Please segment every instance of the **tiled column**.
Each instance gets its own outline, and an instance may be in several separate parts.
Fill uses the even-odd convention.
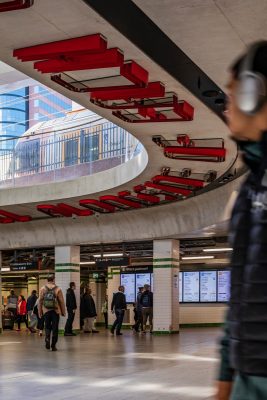
[[[113,298],[113,294],[117,292],[120,284],[120,270],[119,268],[109,267],[108,270],[108,287],[107,291],[108,297],[108,320],[109,326],[112,325],[115,319],[115,314],[111,314],[111,303]]]
[[[96,307],[97,317],[95,322],[100,323],[104,322],[104,318],[102,312],[101,313],[102,308],[102,305],[105,299],[106,293],[106,283],[100,282],[97,281],[97,279],[93,281],[91,281],[89,285],[92,291],[92,295],[94,299]]]
[[[49,274],[48,273],[44,274],[45,273],[40,273],[38,279],[38,293],[40,292],[41,288],[47,284],[47,278]]]
[[[2,263],[2,253],[0,250],[0,333],[2,333],[2,307],[3,309],[2,300],[2,277],[1,273]]]
[[[155,240],[153,244],[153,274],[154,280],[153,284],[154,298],[154,314],[153,329],[154,333],[162,334],[179,333],[179,249],[179,241],[175,240]]]
[[[75,292],[77,304],[77,310],[75,313],[75,319],[73,325],[73,329],[77,331],[80,329],[80,246],[60,246],[55,248],[55,269],[56,285],[62,288],[63,295],[66,302],[66,292],[69,287],[69,282],[75,282],[76,286]],[[60,332],[63,332],[65,325],[66,321],[66,317],[60,317],[60,323],[59,328]]]

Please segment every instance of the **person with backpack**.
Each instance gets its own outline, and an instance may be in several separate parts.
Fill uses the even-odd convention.
[[[77,305],[75,293],[74,291],[76,288],[75,282],[70,282],[70,286],[67,291],[66,298],[66,306],[68,314],[68,316],[65,327],[64,336],[76,336],[76,335],[73,331],[73,324],[75,316],[75,313],[77,309]]]
[[[152,333],[153,329],[153,294],[150,290],[150,286],[146,284],[145,286],[144,284],[144,290],[140,298],[140,304],[142,308],[143,329],[142,332],[144,335],[146,332],[146,328],[147,320],[149,320],[150,333]]]
[[[62,291],[55,283],[55,275],[49,275],[47,279],[47,285],[41,288],[40,292],[38,308],[39,318],[43,318],[41,317],[44,316],[45,324],[45,345],[46,349],[52,349],[52,351],[57,351],[56,344],[58,340],[58,330],[60,315],[64,316],[66,315],[64,299]],[[52,342],[51,339],[51,332],[52,334]]]

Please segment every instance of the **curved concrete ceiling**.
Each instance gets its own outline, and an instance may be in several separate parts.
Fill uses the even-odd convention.
[[[128,190],[158,174],[162,167],[168,166],[173,170],[181,170],[190,164],[193,172],[206,172],[214,168],[220,176],[231,166],[236,157],[236,147],[228,138],[227,128],[221,120],[159,64],[154,61],[144,52],[81,0],[37,0],[33,7],[26,10],[3,13],[0,17],[1,42],[0,47],[0,59],[22,72],[59,92],[126,129],[140,140],[146,148],[149,159],[148,166],[138,178],[116,188],[116,192],[120,190]],[[195,117],[193,121],[187,122],[142,125],[123,122],[114,117],[110,111],[91,104],[88,94],[79,94],[71,92],[57,85],[50,80],[49,74],[41,74],[34,70],[32,62],[21,63],[12,56],[14,49],[86,35],[100,33],[108,37],[109,47],[119,47],[124,50],[126,59],[134,59],[149,71],[151,81],[161,80],[166,86],[167,90],[177,92],[180,98],[189,102],[195,109]],[[221,87],[226,79],[225,69],[229,64],[244,47],[246,43],[263,36],[266,30],[263,20],[266,5],[264,1],[258,1],[256,7],[251,8],[251,2],[245,0],[232,2],[226,0],[218,1],[205,0],[201,2],[195,1],[188,2],[171,0],[137,1],[133,2],[126,2],[138,5],[158,26],[179,47]],[[227,152],[226,161],[221,163],[203,163],[195,161],[189,163],[185,161],[166,159],[161,149],[152,142],[152,135],[163,135],[166,139],[175,140],[177,134],[189,134],[193,138],[209,138],[220,137],[224,139]],[[26,204],[21,197],[16,206],[9,206],[4,209],[26,214],[36,214],[36,203]],[[173,209],[190,212],[193,200],[189,198],[184,202],[161,206],[161,210]],[[101,223],[89,217],[84,224],[93,229]],[[201,202],[205,195],[215,200],[215,195],[210,192],[199,196],[194,201]],[[34,222],[19,225],[21,230],[33,227]],[[156,208],[149,210],[134,211],[154,215]],[[1,232],[12,233],[11,227],[1,226]],[[71,222],[69,221],[53,220],[53,226]],[[81,197],[69,198],[69,203],[75,205]],[[216,222],[217,215],[213,214],[213,221],[209,220],[209,225]],[[113,218],[121,218],[128,213],[118,214]],[[100,240],[109,240],[103,233]],[[114,190],[109,190],[102,194],[114,193]],[[119,6],[119,2],[115,1],[114,6]],[[106,214],[103,218],[112,218]],[[239,14],[243,18],[235,18]],[[260,26],[258,32],[255,26]],[[196,231],[199,227],[194,225]],[[160,42],[158,46],[160,53]],[[1,206],[5,205],[3,200]]]

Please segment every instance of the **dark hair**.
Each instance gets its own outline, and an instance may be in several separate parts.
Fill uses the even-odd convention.
[[[70,285],[70,288],[74,286],[75,286],[75,282],[70,282],[69,287]]]
[[[48,274],[47,281],[50,282],[54,282],[55,278],[55,275],[53,274],[49,275]]]
[[[262,46],[259,41],[259,46],[254,57],[252,61],[252,71],[257,72],[258,72],[262,75],[267,79],[267,42],[262,41]],[[245,58],[246,57],[248,52],[247,52],[241,56],[238,57],[230,67],[230,69],[233,74],[234,79],[238,79],[239,75],[242,71],[243,66]],[[249,48],[248,51],[250,51]]]
[[[37,292],[38,291],[34,290],[32,291],[32,295],[35,294],[37,294]]]
[[[25,297],[22,295],[20,295],[22,301],[25,301]]]

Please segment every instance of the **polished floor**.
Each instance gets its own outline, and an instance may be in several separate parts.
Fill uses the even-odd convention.
[[[0,399],[7,400],[35,399],[50,400],[88,400],[129,400],[142,398],[148,400],[172,400],[204,400],[213,398],[214,388],[214,380],[218,363],[217,356],[217,341],[221,330],[214,328],[204,329],[183,329],[179,335],[167,336],[134,336],[131,331],[125,331],[122,337],[113,337],[107,332],[102,331],[98,334],[90,335],[82,334],[76,337],[61,337],[58,344],[59,352],[46,351],[44,347],[43,338],[23,332],[5,332],[0,337]]]

